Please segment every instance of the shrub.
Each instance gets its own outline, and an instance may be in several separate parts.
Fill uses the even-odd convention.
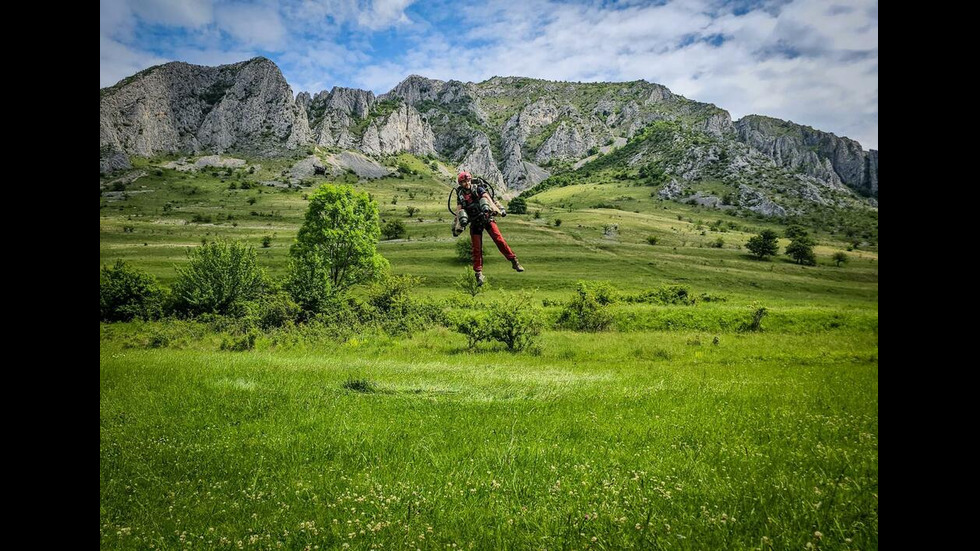
[[[711,248],[723,248],[725,243],[723,238],[719,236],[718,238],[710,243]]]
[[[469,310],[450,318],[450,324],[453,330],[467,336],[467,346],[472,348],[483,342],[496,341],[503,343],[509,351],[518,352],[526,350],[534,344],[543,326],[540,309],[533,305],[530,295],[501,293],[498,299],[492,302],[487,311]]]
[[[753,314],[752,320],[744,324],[739,328],[743,331],[757,332],[762,330],[761,322],[768,314],[766,307],[759,307]]]
[[[492,302],[488,312],[488,317],[490,324],[489,334],[491,339],[504,343],[510,351],[518,352],[525,350],[532,345],[539,335],[542,327],[540,308],[533,306],[530,294],[503,294],[499,299]]]
[[[844,263],[848,262],[849,258],[847,254],[841,251],[836,251],[832,258],[838,268]]]
[[[562,221],[560,218],[556,218],[554,221],[554,227],[560,227],[562,223]]]
[[[267,235],[262,238],[262,247],[265,248],[270,248],[271,246],[272,241],[272,237],[268,235]]]
[[[384,225],[381,231],[382,237],[386,240],[390,240],[402,238],[406,235],[406,226],[399,220],[391,220]]]
[[[259,327],[265,330],[293,325],[301,317],[302,309],[292,298],[288,292],[281,291],[276,293],[264,295],[257,301],[253,303],[254,309],[254,317]]]
[[[461,274],[454,279],[454,287],[462,293],[471,297],[475,297],[482,292],[484,292],[489,289],[490,284],[485,282],[483,286],[478,285],[472,270],[466,267]]]
[[[455,247],[455,255],[457,260],[462,263],[471,264],[473,260],[472,253],[472,241],[468,232],[464,232],[462,236],[456,240]],[[485,252],[482,241],[481,242],[481,251]]]
[[[652,235],[651,235],[646,238],[647,243],[651,245],[657,245],[659,241],[659,237]]]
[[[164,293],[153,276],[130,266],[119,259],[113,267],[103,266],[100,273],[100,321],[128,321],[135,318],[152,319],[161,317]]]
[[[416,215],[415,214],[419,212],[419,208],[412,206],[408,206],[406,209],[406,213],[408,218],[412,218]]]
[[[190,260],[189,265],[177,268],[177,278],[173,287],[174,302],[177,310],[193,315],[206,313],[225,314],[239,314],[244,303],[259,297],[263,289],[264,273],[257,265],[255,249],[241,242],[230,243],[223,241],[215,241],[194,249],[189,254]]]
[[[469,310],[454,316],[450,319],[451,328],[455,331],[463,335],[467,338],[467,348],[474,348],[482,342],[487,342],[491,339],[490,324],[487,320],[487,313],[483,311],[477,311]]]
[[[508,214],[527,214],[527,204],[525,199],[521,197],[516,197],[510,201],[508,205]]]
[[[254,349],[256,340],[258,335],[255,331],[249,331],[243,335],[237,336],[230,336],[223,339],[221,346],[221,350],[234,351],[246,351]]]
[[[576,294],[565,306],[560,313],[556,323],[558,327],[581,331],[601,331],[606,329],[613,323],[613,317],[605,307],[613,301],[612,289],[608,284],[579,281]]]

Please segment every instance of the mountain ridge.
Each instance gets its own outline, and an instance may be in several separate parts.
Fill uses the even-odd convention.
[[[515,194],[566,174],[572,174],[646,133],[660,141],[635,148],[634,156],[620,159],[617,174],[635,174],[645,167],[661,172],[675,185],[715,178],[741,195],[771,197],[784,193],[820,204],[868,204],[876,208],[878,191],[877,150],[865,150],[857,141],[765,115],[748,115],[735,121],[727,111],[715,105],[691,100],[647,80],[586,83],[498,75],[477,83],[434,79],[412,73],[384,94],[344,87],[295,94],[273,61],[260,57],[237,63],[212,67],[173,62],[146,69],[100,91],[100,171],[126,168],[128,155],[188,154],[236,152],[261,156],[285,155],[312,146],[383,156],[405,152],[440,157],[453,165],[475,172]],[[658,132],[646,131],[659,124]]]

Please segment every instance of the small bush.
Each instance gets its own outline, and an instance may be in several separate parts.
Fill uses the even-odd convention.
[[[525,199],[521,197],[516,197],[510,201],[508,205],[508,214],[527,214],[527,204]]]
[[[265,330],[291,326],[301,318],[303,310],[292,298],[288,292],[280,291],[276,293],[265,295],[253,303],[254,312],[253,317],[258,326]]]
[[[501,293],[498,299],[492,302],[489,308],[484,311],[467,310],[450,318],[449,323],[453,330],[467,337],[467,346],[473,348],[484,342],[495,341],[503,343],[511,352],[518,352],[526,350],[533,346],[543,326],[540,309],[533,306],[530,295]]]
[[[478,285],[472,270],[466,267],[463,272],[454,279],[454,287],[462,293],[471,297],[475,297],[479,294],[488,290],[490,284],[485,282],[483,286]]]
[[[100,321],[128,321],[135,318],[148,319],[155,319],[162,316],[164,293],[153,276],[127,265],[122,260],[118,260],[113,267],[103,266],[100,275]]]
[[[207,313],[222,314],[239,314],[245,302],[258,298],[262,293],[264,282],[264,272],[257,265],[255,249],[243,243],[216,241],[194,249],[189,254],[190,260],[189,265],[177,268],[178,275],[173,287],[176,310],[192,315]]]
[[[487,313],[483,311],[475,311],[469,310],[450,318],[450,325],[453,330],[463,335],[467,338],[467,347],[471,349],[484,342],[488,342],[491,338],[491,325],[487,319]]]
[[[646,238],[647,243],[650,245],[657,245],[659,241],[659,237],[652,235],[651,235]]]
[[[689,290],[685,287],[677,285],[665,285],[658,288],[646,291],[633,295],[628,295],[623,297],[623,301],[629,303],[644,303],[666,305],[692,305],[696,303],[696,299],[691,294]],[[719,301],[720,297],[712,297],[706,300],[710,300]]]
[[[399,220],[391,220],[384,225],[381,230],[382,236],[385,240],[390,240],[403,238],[406,233],[406,226]]]
[[[613,322],[613,315],[607,311],[606,306],[613,302],[613,291],[609,284],[579,281],[577,290],[577,294],[568,302],[560,313],[556,323],[558,327],[580,331],[602,331],[608,328]]]
[[[226,337],[222,342],[221,347],[222,350],[233,351],[248,351],[254,349],[258,334],[254,331],[249,331],[243,335]]]
[[[709,244],[713,248],[723,248],[725,243],[724,239],[720,236]]]
[[[465,264],[470,264],[473,262],[472,251],[472,241],[469,233],[464,232],[462,236],[456,240],[455,247],[455,256],[458,261]],[[482,241],[481,242],[481,251],[485,251]]]
[[[272,237],[268,235],[267,235],[262,238],[262,247],[265,248],[270,248],[271,246],[272,241]]]
[[[505,344],[510,351],[517,352],[526,350],[532,345],[539,335],[543,325],[541,317],[540,309],[532,305],[531,297],[526,294],[505,294],[500,298],[492,302],[488,312],[488,318],[490,322],[490,338]]]
[[[759,307],[753,314],[752,320],[744,324],[739,328],[743,331],[754,332],[762,331],[762,327],[761,324],[764,318],[769,314],[765,307]]]

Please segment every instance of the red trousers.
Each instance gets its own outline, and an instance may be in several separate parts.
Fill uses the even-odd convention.
[[[508,260],[514,260],[516,256],[504,239],[495,222],[491,220],[487,223],[482,224],[474,223],[471,227],[472,255],[474,271],[482,271],[483,258],[482,251],[482,233],[485,228],[502,255]]]

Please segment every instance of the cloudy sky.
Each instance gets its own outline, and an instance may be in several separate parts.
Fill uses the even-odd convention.
[[[480,81],[496,75],[579,81],[624,81],[640,79],[663,84],[676,93],[725,108],[736,118],[755,113],[779,117],[859,140],[865,148],[878,148],[878,2],[857,0],[736,1],[680,0],[648,1],[460,0],[296,0],[251,2],[200,0],[100,0],[100,88],[150,66],[174,60],[210,65],[235,62],[263,54],[277,63],[295,92],[350,86],[382,93],[413,72],[432,78]]]

